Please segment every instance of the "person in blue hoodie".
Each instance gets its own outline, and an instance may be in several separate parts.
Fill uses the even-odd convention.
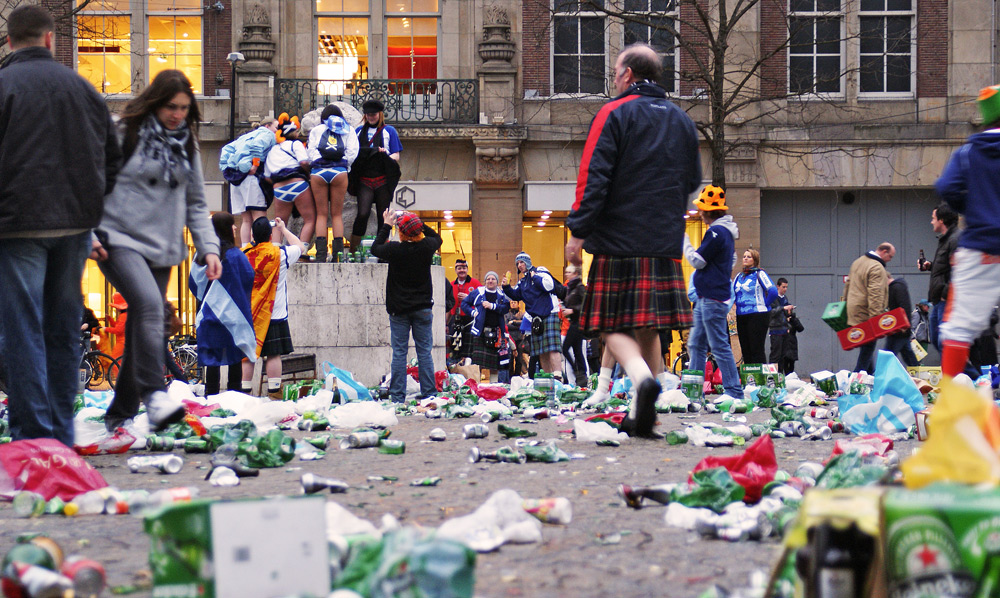
[[[219,166],[225,180],[230,183],[230,201],[231,213],[241,217],[239,229],[241,245],[249,243],[251,239],[251,223],[256,219],[265,215],[268,205],[260,181],[264,167],[263,163],[269,151],[276,143],[277,120],[273,119],[265,119],[258,128],[243,135],[223,147],[220,153]]]
[[[524,302],[526,312],[532,323],[530,330],[530,352],[533,357],[538,355],[541,369],[562,380],[561,327],[559,317],[560,309],[556,281],[545,267],[533,266],[529,254],[522,252],[515,257],[515,265],[523,277],[512,287],[506,274],[501,284],[503,292],[510,299]]]
[[[969,137],[966,143],[954,153],[935,185],[937,193],[957,212],[965,217],[966,227],[961,233],[952,261],[952,273],[944,320],[941,327],[942,347],[942,375],[951,378],[963,371],[969,356],[971,343],[988,327],[991,313],[1000,298],[1000,84],[982,89],[977,101],[983,120],[983,130]]]
[[[728,208],[725,202],[725,190],[710,184],[704,188],[694,203],[707,229],[699,249],[695,249],[685,233],[683,248],[685,257],[695,269],[693,276],[694,300],[693,316],[694,324],[688,338],[688,350],[691,360],[688,368],[695,370],[705,370],[706,349],[710,349],[721,372],[725,394],[735,398],[743,398],[742,388],[729,339],[727,316],[731,307],[732,291],[730,284],[730,274],[736,262],[735,240],[739,235],[738,228],[732,216],[727,214]]]
[[[735,297],[737,330],[743,357],[744,364],[766,364],[765,342],[767,338],[770,319],[770,306],[778,297],[777,289],[765,272],[759,268],[760,254],[756,249],[750,248],[743,253],[742,264],[743,268],[733,280],[732,285]]]

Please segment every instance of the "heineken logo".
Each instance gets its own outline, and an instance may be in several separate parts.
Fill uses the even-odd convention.
[[[850,342],[855,343],[861,342],[867,336],[862,328],[853,328],[848,331],[847,337]]]
[[[887,556],[889,563],[889,571],[892,582],[891,598],[920,598],[934,596],[944,598],[967,598],[975,592],[976,580],[965,572],[955,537],[951,530],[941,519],[928,515],[921,515],[898,520],[888,531]]]
[[[896,326],[897,322],[897,319],[894,315],[886,314],[879,319],[878,324],[881,329],[886,330],[890,329]]]

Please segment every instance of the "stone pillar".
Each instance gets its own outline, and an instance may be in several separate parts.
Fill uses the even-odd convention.
[[[472,226],[475,261],[473,265],[474,273],[481,275],[487,271],[494,270],[501,274],[512,267],[514,257],[521,248],[523,203],[521,189],[519,161],[520,145],[527,135],[523,128],[508,126],[483,127],[474,139],[476,150],[476,186],[472,200]]]
[[[738,255],[742,255],[743,251],[749,247],[760,248],[760,204],[759,169],[756,146],[744,146],[734,150],[728,155],[725,165],[726,182],[727,186],[726,193],[727,204],[731,206],[730,211],[740,228],[740,238],[736,240],[736,248]],[[741,262],[738,258],[736,268],[741,268]]]
[[[485,121],[480,124],[513,124],[515,119],[514,102],[516,95],[516,67],[512,63],[517,48],[511,38],[511,25],[508,10],[499,4],[492,4],[484,9],[483,39],[479,44],[478,52],[483,62],[479,69],[480,95],[480,112]]]
[[[241,123],[274,115],[274,95],[271,80],[275,73],[272,61],[274,57],[276,45],[271,36],[271,20],[269,12],[264,5],[255,2],[247,6],[244,15],[241,37],[238,46],[247,61],[237,68],[238,91],[237,123]]]

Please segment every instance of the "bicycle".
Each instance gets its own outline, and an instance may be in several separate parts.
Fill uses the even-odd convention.
[[[114,390],[121,367],[120,360],[100,351],[90,348],[90,338],[87,334],[81,340],[83,354],[80,366],[80,375],[86,390]]]
[[[179,335],[169,339],[170,356],[188,379],[188,383],[199,383],[204,380],[203,369],[198,362],[197,346],[195,337],[188,335]],[[172,378],[169,373],[165,372],[165,379],[169,382]]]
[[[683,370],[687,369],[687,364],[690,360],[687,345],[688,334],[683,334],[681,339],[683,344],[682,348],[680,352],[673,362],[671,368],[671,372],[676,376],[680,377]],[[710,350],[706,350],[706,362],[710,363],[714,371],[718,369],[718,365]],[[736,361],[737,371],[743,363],[742,357]]]

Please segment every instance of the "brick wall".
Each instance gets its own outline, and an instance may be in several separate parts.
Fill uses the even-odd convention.
[[[522,22],[523,26],[522,51],[523,89],[537,89],[539,96],[548,96],[550,92],[550,57],[551,47],[550,43],[551,19],[548,0],[522,0]]]
[[[917,97],[943,97],[947,96],[948,24],[948,0],[917,0]]]
[[[762,0],[760,7],[760,24],[761,56],[774,55],[764,60],[760,68],[761,84],[761,93],[763,98],[781,97],[785,95],[787,88],[787,50],[774,51],[786,42],[788,34],[787,23],[787,4],[785,0]]]
[[[680,48],[680,74],[679,91],[681,96],[693,96],[695,88],[707,89],[707,82],[703,80],[689,80],[693,76],[704,75],[703,68],[698,66],[695,56],[699,57],[702,65],[709,65],[710,56],[708,42],[698,30],[703,27],[696,6],[684,1],[679,8],[680,15],[679,32],[683,39],[694,46],[692,49]],[[709,10],[707,0],[697,0],[704,10]]]
[[[43,0],[39,3],[51,12],[56,20],[55,43],[55,59],[62,64],[75,70],[75,66],[73,58],[75,43],[73,28],[73,18],[67,15],[69,3],[64,0]]]

